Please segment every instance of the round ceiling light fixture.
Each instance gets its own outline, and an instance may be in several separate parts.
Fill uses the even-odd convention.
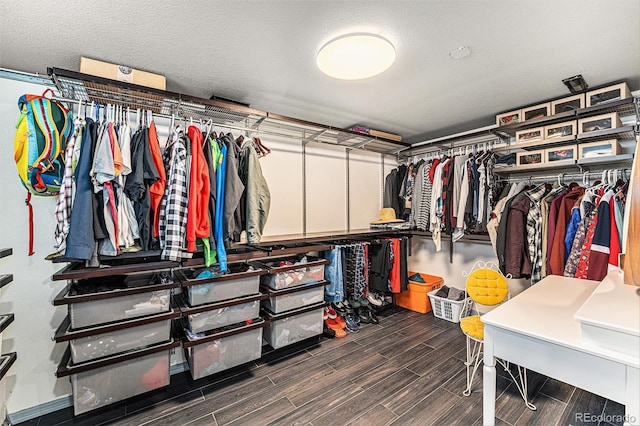
[[[466,46],[462,46],[452,50],[449,55],[452,59],[457,60],[461,59],[470,55],[471,54],[471,50],[470,48]]]
[[[336,79],[349,80],[358,80],[376,76],[389,68],[395,60],[396,54],[394,46],[385,38],[372,34],[357,33],[345,35],[332,40],[323,46],[317,54],[317,65],[322,72]]]

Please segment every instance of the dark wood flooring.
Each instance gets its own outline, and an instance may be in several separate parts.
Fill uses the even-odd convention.
[[[364,325],[360,331],[341,339],[318,338],[268,353],[258,361],[196,381],[191,380],[188,372],[174,375],[170,386],[73,418],[71,407],[21,424],[38,426],[49,425],[252,425],[359,425],[480,425],[482,421],[482,377],[480,368],[471,397],[462,396],[465,380],[465,340],[457,324],[404,310],[380,318],[380,325]],[[529,411],[505,371],[498,370],[496,412],[498,425],[585,425],[575,413],[587,413],[612,419],[624,415],[624,406],[533,372],[529,372],[529,393],[538,411]]]

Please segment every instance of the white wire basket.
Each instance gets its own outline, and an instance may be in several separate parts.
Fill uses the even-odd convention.
[[[458,301],[440,297],[435,295],[439,289],[436,289],[428,293],[434,316],[457,324],[460,320],[460,314],[462,309],[465,309],[463,316],[469,315],[472,307],[472,304],[466,302],[468,298]]]

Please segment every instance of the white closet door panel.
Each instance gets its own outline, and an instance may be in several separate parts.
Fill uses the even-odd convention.
[[[368,229],[370,222],[378,218],[380,208],[382,204],[382,181],[381,154],[363,151],[351,151],[349,157],[349,208],[350,220],[349,224],[351,229]]]
[[[260,163],[271,194],[271,204],[268,219],[262,236],[269,236],[291,234],[298,234],[303,232],[303,185],[302,162],[302,143],[271,137],[261,138],[263,144],[273,151],[268,155],[260,159]]]
[[[307,233],[345,230],[347,226],[346,207],[346,153],[344,148],[314,143],[309,143],[306,147],[306,195]]]

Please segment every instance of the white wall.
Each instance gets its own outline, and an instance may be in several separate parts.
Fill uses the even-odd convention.
[[[26,93],[41,94],[44,87],[0,79],[0,193],[2,200],[0,211],[0,247],[12,247],[14,255],[0,260],[0,274],[14,273],[14,281],[3,288],[0,297],[0,313],[13,312],[16,320],[3,333],[3,353],[17,351],[17,361],[6,376],[8,393],[7,408],[10,413],[41,404],[70,394],[69,379],[57,380],[54,374],[65,347],[51,342],[54,331],[66,316],[66,308],[54,308],[51,303],[56,294],[65,286],[66,282],[51,282],[51,274],[65,266],[44,261],[44,257],[53,251],[55,222],[54,217],[56,197],[33,197],[35,244],[35,255],[27,257],[28,237],[28,213],[24,201],[26,192],[18,177],[13,160],[13,142],[18,115],[17,98]]]
[[[306,145],[306,209],[307,225],[306,229],[308,233],[333,231],[338,230],[345,230],[347,226],[346,152],[344,147],[330,146],[312,143]]]
[[[379,210],[382,203],[382,188],[381,190],[382,174],[381,160],[379,154],[363,151],[351,151],[349,155],[349,224],[351,229],[365,229],[369,227],[369,223],[377,219],[379,214]]]

